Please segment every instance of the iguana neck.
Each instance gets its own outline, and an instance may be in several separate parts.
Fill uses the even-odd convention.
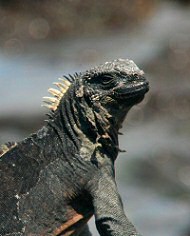
[[[88,97],[80,96],[77,87],[79,85],[72,85],[64,96],[58,108],[55,112],[51,119],[48,121],[48,125],[53,128],[55,133],[60,139],[64,151],[74,155],[79,154],[82,158],[96,160],[97,153],[102,156],[103,155],[111,157],[114,161],[118,153],[118,132],[115,128],[114,122],[111,117],[105,109],[98,103],[94,104],[90,102]]]

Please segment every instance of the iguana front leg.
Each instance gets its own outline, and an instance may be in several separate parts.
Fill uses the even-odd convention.
[[[95,216],[96,226],[98,231],[101,236],[140,236],[140,235],[136,230],[132,223],[129,221],[124,212],[122,202],[118,192],[114,177],[113,177],[108,173],[104,172],[99,176],[98,181],[97,188],[95,188],[95,190],[92,189],[91,193],[93,197],[93,201]]]

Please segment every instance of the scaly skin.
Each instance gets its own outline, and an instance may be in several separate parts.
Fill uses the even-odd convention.
[[[50,99],[49,106],[52,110],[46,123],[39,131],[13,146],[0,157],[0,236],[52,236],[61,235],[66,236],[71,235],[90,236],[87,223],[91,216],[94,215],[98,232],[102,236],[140,236],[135,228],[125,215],[115,181],[114,164],[119,151],[118,142],[118,131],[127,113],[131,107],[141,101],[148,90],[148,85],[141,70],[130,60],[118,59],[65,79],[65,83],[56,85],[62,88],[61,92],[50,90],[55,97]]]

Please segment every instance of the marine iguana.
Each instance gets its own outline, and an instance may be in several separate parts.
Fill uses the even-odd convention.
[[[45,97],[46,103],[50,110],[46,123],[40,130],[21,141],[6,148],[0,159],[0,235],[5,236],[67,236],[71,235],[90,236],[87,223],[91,216],[95,214],[95,221],[98,232],[102,236],[140,236],[135,228],[125,215],[115,181],[114,164],[119,151],[118,142],[118,131],[129,109],[142,100],[149,87],[142,70],[137,67],[133,61],[125,59],[117,59],[73,76],[65,77],[55,84],[59,89],[48,89],[53,96],[49,98]]]

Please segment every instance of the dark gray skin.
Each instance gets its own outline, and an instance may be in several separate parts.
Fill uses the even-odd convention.
[[[140,102],[148,90],[148,83],[145,79],[142,71],[130,60],[118,59],[74,76],[69,79],[71,84],[61,99],[57,108],[51,112],[45,125],[38,131],[16,145],[0,157],[0,235],[23,236],[41,236],[70,235],[91,236],[86,222],[94,215],[98,232],[102,236],[140,236],[125,214],[115,181],[114,164],[119,151],[118,142],[118,131],[127,113],[132,106]]]

